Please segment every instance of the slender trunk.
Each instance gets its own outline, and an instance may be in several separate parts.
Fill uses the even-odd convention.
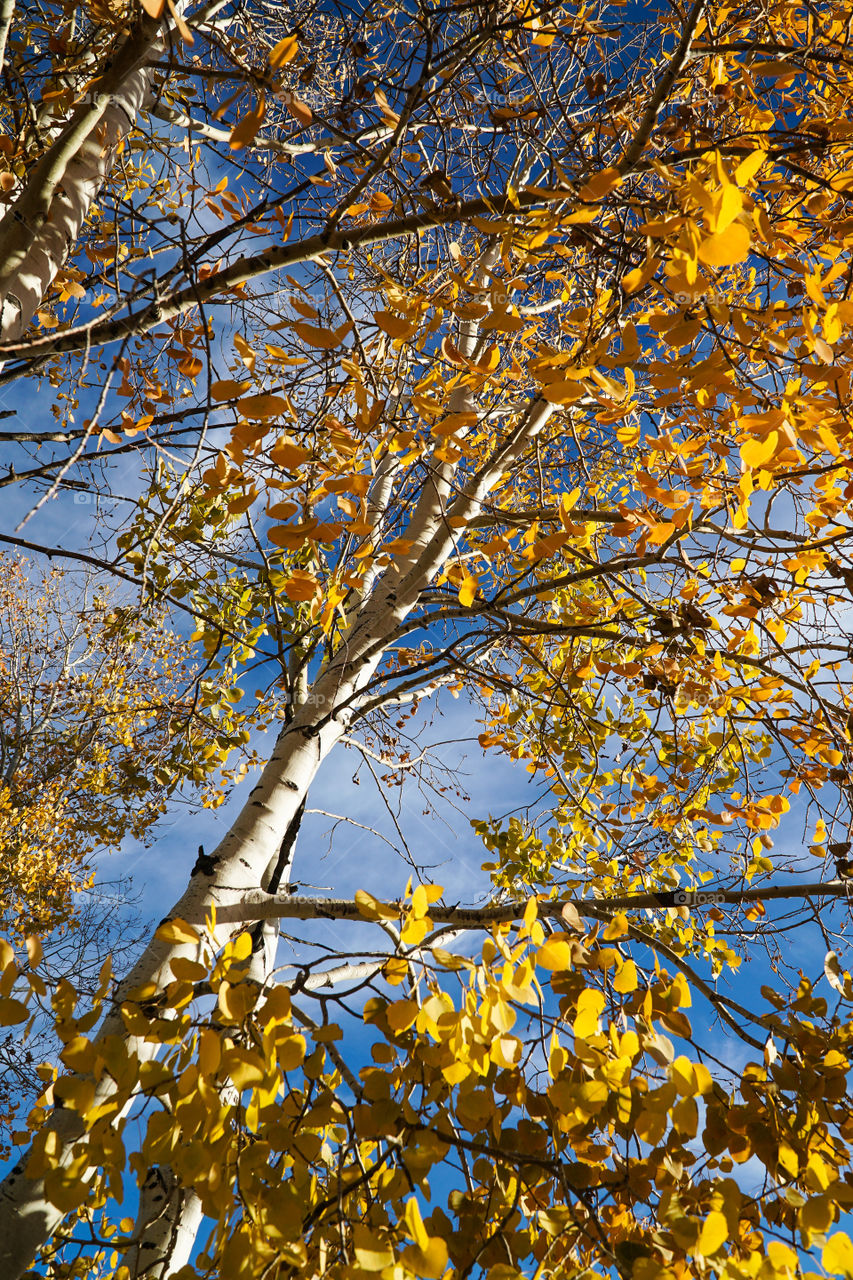
[[[140,1191],[140,1201],[134,1234],[136,1242],[125,1254],[124,1260],[132,1280],[167,1280],[188,1263],[203,1217],[202,1201],[193,1188],[181,1186],[171,1166],[159,1166],[149,1169]],[[278,921],[268,921],[252,929],[255,944],[246,976],[263,985],[274,968],[280,926]],[[223,1101],[236,1105],[240,1096],[232,1084],[226,1083],[222,1088]],[[289,829],[291,850],[301,817],[299,813]],[[285,868],[276,883],[287,884],[289,877]]]
[[[78,237],[122,143],[129,134],[151,89],[150,63],[163,53],[162,24],[143,13],[110,61],[109,69],[86,90],[84,97],[27,178],[23,189],[6,211],[0,225],[0,340],[14,340],[23,334]]]
[[[345,709],[374,672],[385,646],[376,640],[389,636],[401,614],[386,601],[378,608],[371,601],[349,632],[349,639],[314,683],[309,701],[282,732],[258,782],[225,838],[210,855],[201,855],[189,877],[189,885],[164,919],[183,919],[203,929],[213,909],[236,907],[248,891],[268,884],[284,838],[301,809],[309,787],[321,763],[346,731],[349,715]],[[57,1228],[65,1215],[47,1199],[43,1177],[27,1177],[29,1152],[25,1152],[0,1186],[0,1275],[5,1280],[18,1280],[42,1245]],[[119,989],[99,1031],[99,1039],[119,1038],[140,1061],[153,1057],[157,1047],[128,1032],[120,1013],[120,1003],[139,987],[160,990],[171,980],[170,961],[182,955],[195,956],[195,945],[168,942],[155,936]],[[76,1112],[60,1107],[47,1122],[59,1138],[61,1151],[55,1163],[66,1165],[85,1140],[85,1128]],[[211,932],[214,946],[220,947],[242,929],[242,924],[222,922]],[[98,1107],[117,1091],[111,1077],[105,1075],[97,1084],[93,1106]],[[118,1125],[132,1103],[130,1099],[112,1122]]]
[[[158,1166],[149,1170],[140,1192],[140,1203],[137,1218],[137,1231],[141,1238],[124,1257],[131,1280],[166,1280],[188,1262],[203,1217],[201,1203],[194,1191],[180,1187],[170,1166]]]
[[[376,670],[390,641],[426,586],[453,550],[455,517],[470,519],[507,464],[520,455],[545,425],[555,406],[534,398],[517,424],[474,476],[454,495],[446,463],[433,468],[408,523],[409,551],[394,558],[368,598],[362,601],[336,652],[320,672],[306,701],[283,731],[259,781],[226,837],[210,855],[202,855],[191,873],[188,886],[165,919],[180,918],[204,929],[213,909],[217,914],[211,942],[219,948],[241,930],[233,909],[260,886],[274,893],[278,885],[275,870],[282,844],[302,808],[309,787],[321,763],[345,733],[360,694]],[[38,1250],[65,1216],[48,1200],[42,1178],[27,1176],[28,1152],[0,1184],[0,1277],[17,1280]],[[100,1026],[99,1040],[122,1039],[128,1054],[147,1059],[157,1050],[140,1036],[127,1033],[119,1004],[137,988],[145,988],[148,1000],[171,980],[170,962],[182,955],[194,957],[195,944],[169,942],[155,936],[127,979],[119,987],[112,1008]],[[59,1109],[48,1123],[61,1141],[57,1163],[69,1163],[73,1148],[79,1153],[85,1142],[84,1127],[76,1113]],[[97,1107],[117,1092],[109,1076],[98,1082],[93,1105]],[[118,1124],[130,1105],[129,1100],[113,1121]]]

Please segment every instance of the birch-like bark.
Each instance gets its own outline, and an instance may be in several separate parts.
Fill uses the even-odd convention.
[[[149,1170],[140,1192],[140,1203],[137,1218],[137,1231],[141,1238],[124,1256],[131,1280],[167,1280],[188,1263],[203,1216],[201,1202],[195,1192],[180,1187],[170,1166],[157,1166]]]
[[[151,88],[150,63],[162,54],[164,47],[161,23],[142,13],[125,41],[116,52],[107,71],[94,83],[28,178],[22,192],[7,209],[0,224],[0,338],[13,341],[23,333],[81,231],[82,227],[113,163],[117,150],[132,128]]]
[[[334,655],[321,670],[305,702],[284,729],[256,787],[220,846],[197,862],[186,889],[165,919],[180,918],[204,930],[214,912],[217,925],[209,930],[214,947],[221,947],[241,929],[234,915],[252,891],[269,886],[283,839],[298,816],[319,766],[346,732],[360,696],[378,667],[385,650],[431,580],[453,552],[457,537],[453,517],[475,515],[501,471],[524,453],[557,407],[534,398],[493,454],[465,485],[454,490],[453,466],[435,459],[406,529],[409,552],[396,556],[358,609]],[[27,1152],[0,1186],[0,1276],[17,1280],[65,1216],[46,1197],[43,1180],[27,1177]],[[152,1057],[156,1047],[127,1032],[120,1013],[121,1001],[138,987],[161,992],[171,979],[171,961],[182,955],[194,957],[195,945],[169,942],[155,935],[119,991],[100,1029],[99,1038],[120,1037],[141,1061]],[[73,1144],[78,1151],[86,1136],[78,1115],[61,1108],[48,1121],[60,1141],[59,1164],[69,1161]],[[108,1076],[97,1083],[93,1106],[98,1107],[116,1091]],[[474,352],[478,335],[473,324],[463,335],[464,350]],[[483,264],[484,281],[492,265],[488,255]]]
[[[130,1271],[130,1280],[167,1280],[178,1273],[189,1261],[203,1217],[202,1201],[192,1187],[182,1187],[170,1165],[163,1165],[150,1168],[142,1185],[132,1247],[125,1252],[124,1261]],[[255,945],[246,976],[264,986],[274,967],[279,928],[277,922],[266,921],[255,926]],[[222,1091],[226,1101],[238,1102],[238,1092],[231,1083],[225,1083]],[[288,876],[282,875],[281,882],[286,884]]]
[[[217,924],[209,933],[214,947],[220,947],[241,930],[241,924],[219,922],[220,910],[229,917],[248,892],[267,882],[285,834],[298,813],[319,766],[349,727],[349,707],[374,673],[386,644],[418,595],[410,590],[405,603],[398,602],[394,591],[384,591],[369,600],[351,626],[338,651],[313,684],[310,700],[283,730],[260,779],[227,835],[213,853],[198,860],[184,892],[165,919],[181,918],[203,929],[215,908]],[[51,1236],[65,1216],[46,1197],[43,1179],[27,1177],[28,1151],[0,1184],[0,1274],[4,1280],[17,1280],[31,1263],[39,1247]],[[121,1037],[140,1061],[150,1059],[157,1049],[142,1038],[128,1034],[120,1013],[121,1002],[131,991],[150,984],[161,991],[171,979],[170,961],[182,955],[195,956],[194,945],[168,942],[155,936],[116,994],[115,1001],[99,1030],[99,1038]],[[79,1115],[68,1109],[58,1109],[48,1122],[61,1143],[60,1165],[70,1159],[72,1145],[86,1141]],[[97,1084],[93,1106],[104,1103],[116,1090],[108,1076]]]

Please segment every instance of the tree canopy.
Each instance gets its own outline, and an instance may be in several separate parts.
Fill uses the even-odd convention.
[[[848,7],[831,3],[454,3],[268,4],[261,0],[99,0],[0,6],[0,54],[7,94],[0,109],[0,338],[10,521],[2,544],[92,575],[98,601],[28,585],[16,559],[2,595],[1,833],[23,927],[0,946],[0,1024],[21,1030],[49,1003],[61,1047],[0,1189],[0,1269],[5,1276],[282,1280],[286,1277],[688,1280],[853,1275],[850,1060],[853,984],[845,957],[853,823],[851,290],[853,57]],[[54,887],[66,907],[82,859],[143,829],[170,798],[215,805],[233,787],[223,839],[184,858],[186,882],[123,974],[104,964],[94,992],[44,966],[37,906]],[[485,857],[477,901],[456,902],[435,882],[387,798],[409,778],[462,790],[452,753],[424,745],[423,726],[449,694],[466,710],[485,756],[527,779],[524,801],[487,814],[461,804]],[[319,769],[349,749],[367,764],[407,854],[383,891],[310,897],[298,888],[316,855],[302,823]]]

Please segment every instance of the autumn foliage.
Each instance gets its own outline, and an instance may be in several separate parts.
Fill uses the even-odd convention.
[[[626,4],[376,5],[351,14],[320,4],[277,14],[261,4],[146,4],[69,7],[61,29],[0,17],[10,83],[42,111],[40,130],[4,106],[0,292],[4,383],[40,386],[57,430],[11,429],[8,485],[29,514],[3,542],[84,565],[126,595],[62,603],[14,561],[0,591],[3,909],[23,912],[18,933],[0,947],[0,1024],[21,1031],[48,1003],[62,1051],[41,1069],[45,1092],[14,1139],[21,1155],[0,1187],[0,1269],[55,1277],[385,1280],[593,1280],[781,1280],[853,1272],[850,1067],[853,991],[847,945],[853,783],[851,297],[853,59],[843,5],[697,3],[639,13]],[[218,844],[186,859],[186,885],[125,975],[104,964],[94,1002],[80,999],[71,973],[47,987],[37,932],[63,920],[92,854],[141,833],[180,791],[215,805],[252,766]],[[408,779],[461,797],[455,766],[423,745],[431,707],[451,694],[469,711],[481,750],[530,781],[521,808],[466,815],[486,858],[479,900],[460,904],[428,874],[386,796]],[[301,829],[318,768],[345,749],[359,753],[414,873],[346,897],[310,897],[296,887],[317,853]],[[86,545],[59,547],[38,529],[44,507],[72,486],[99,501]],[[33,262],[45,287],[25,315]],[[334,921],[334,945],[310,930]]]

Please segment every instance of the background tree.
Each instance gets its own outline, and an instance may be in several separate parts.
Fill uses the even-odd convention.
[[[7,380],[30,373],[72,387],[89,418],[50,434],[56,453],[10,475],[43,497],[74,481],[109,497],[107,459],[138,457],[138,500],[107,508],[86,557],[140,583],[142,608],[185,607],[216,685],[199,692],[209,717],[229,706],[241,668],[281,728],[258,781],[219,847],[199,855],[187,885],[122,984],[101,980],[102,1022],[76,1012],[70,983],[54,997],[63,1066],[29,1121],[34,1137],[0,1191],[0,1259],[18,1276],[42,1244],[47,1271],[159,1275],[410,1274],[614,1271],[633,1280],[712,1274],[767,1277],[801,1270],[798,1248],[821,1244],[826,1269],[853,1272],[853,1245],[833,1227],[848,1202],[850,979],[840,960],[847,886],[822,864],[848,869],[850,672],[844,609],[849,563],[848,39],[845,13],[786,5],[732,9],[699,4],[646,19],[604,7],[369,9],[353,17],[305,9],[280,32],[252,5],[186,16],[195,62],[173,45],[149,74],[163,135],[130,131],[126,147],[157,155],[164,177],[112,166],[89,227],[111,201],[110,242],[76,281],[90,298],[50,297],[33,331],[3,344]],[[355,741],[394,778],[414,765],[404,717],[443,684],[484,704],[483,744],[521,761],[539,782],[538,814],[481,823],[501,904],[453,906],[431,885],[400,887],[399,901],[307,899],[286,892],[311,782],[334,748]],[[276,973],[275,922],[283,918],[372,922],[336,953],[305,948],[297,969]],[[35,943],[26,968],[6,953],[0,1017],[17,1026],[44,991]],[[762,945],[784,991],[729,995],[721,981]],[[772,835],[796,797],[813,844],[809,855],[774,848]],[[819,935],[820,965],[791,974],[784,939],[811,920]],[[178,165],[179,122],[237,170],[209,176],[191,139]],[[143,1189],[135,1223],[117,1214],[128,1166]],[[720,1062],[715,1018],[742,1044],[747,1064]],[[757,1190],[731,1174],[754,1155],[765,1172]],[[41,181],[23,159],[18,201]],[[21,62],[44,96],[48,66]],[[73,103],[62,152],[71,154],[79,120]],[[46,440],[23,429],[7,435],[21,449]],[[450,937],[474,928],[486,935],[474,949]],[[351,1027],[353,1014],[376,1029],[369,1045]],[[792,916],[767,915],[763,901],[792,903]],[[171,200],[175,223],[152,215]],[[164,262],[153,280],[142,253]]]
[[[5,556],[0,577],[0,838],[4,850],[0,901],[5,931],[46,933],[70,919],[73,892],[92,883],[92,854],[117,849],[127,835],[141,840],[181,783],[206,781],[223,750],[230,750],[244,735],[239,717],[216,724],[223,747],[211,752],[210,725],[196,704],[196,672],[183,641],[163,627],[161,618],[142,618],[133,607],[115,604],[90,580],[81,584],[55,568],[40,579],[30,562]],[[210,784],[208,800],[215,803],[216,785]]]

